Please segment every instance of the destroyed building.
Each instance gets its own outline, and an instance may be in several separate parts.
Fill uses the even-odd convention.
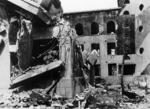
[[[83,91],[85,87],[85,82],[83,78],[82,69],[79,67],[81,63],[77,60],[79,55],[77,45],[81,48],[82,52],[87,51],[88,55],[95,49],[97,53],[96,63],[94,63],[94,68],[92,72],[95,78],[90,77],[92,84],[95,84],[97,78],[105,78],[109,83],[120,84],[120,78],[122,66],[123,49],[126,44],[128,47],[128,54],[129,58],[125,60],[124,77],[126,81],[134,81],[133,77],[140,75],[143,73],[149,73],[149,57],[150,59],[149,48],[149,1],[141,0],[143,1],[129,0],[118,0],[118,8],[101,10],[95,10],[82,12],[64,13],[62,14],[63,11],[59,0],[10,0],[3,0],[0,2],[1,20],[2,24],[1,27],[1,31],[5,45],[2,46],[0,58],[6,60],[0,62],[0,70],[1,68],[0,77],[0,88],[19,87],[17,86],[25,85],[28,89],[37,88],[50,89],[56,85],[56,93],[66,97],[73,97],[75,94]],[[6,29],[6,33],[2,32]]]
[[[122,67],[122,63],[123,49],[124,45],[127,45],[129,49],[128,52],[128,56],[129,56],[127,60],[125,60],[124,71],[124,79],[129,82],[134,81],[135,77],[140,75],[144,72],[145,74],[149,74],[149,48],[148,44],[149,40],[149,34],[148,36],[149,30],[149,23],[148,16],[149,10],[148,12],[149,7],[148,2],[143,0],[139,2],[140,1],[130,0],[118,0],[118,4],[119,8],[112,9],[98,10],[86,11],[80,12],[64,13],[64,17],[67,21],[71,22],[71,27],[75,28],[76,32],[78,36],[77,40],[81,46],[83,52],[85,49],[89,54],[93,49],[97,50],[98,54],[98,58],[97,62],[95,66],[95,73],[94,71],[95,78],[101,77],[106,78],[107,81],[114,84],[118,84],[120,80],[121,71]],[[81,74],[76,76],[77,79],[81,78]]]

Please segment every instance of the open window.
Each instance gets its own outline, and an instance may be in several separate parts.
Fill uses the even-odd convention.
[[[137,65],[133,64],[125,64],[124,67],[124,75],[133,75],[135,72],[135,66]],[[122,65],[119,65],[119,74],[121,74]]]
[[[92,43],[91,46],[91,51],[95,49],[96,50],[98,51],[100,48],[99,46],[101,46],[97,43]]]
[[[99,27],[98,23],[94,22],[91,24],[91,35],[94,35],[99,33]]]
[[[39,65],[48,64],[56,60],[58,60],[59,56],[59,43],[57,39],[55,38],[51,38],[53,39],[47,39],[37,40],[33,40],[33,46],[32,51],[33,49],[32,54],[32,64],[30,65],[34,66]]]
[[[75,27],[77,35],[81,36],[82,34],[83,36],[83,25],[79,23],[78,24],[77,23]]]
[[[95,68],[95,76],[100,76],[100,65],[99,64],[94,66]]]
[[[109,76],[112,76],[117,75],[117,65],[114,63],[110,64],[108,64],[108,72]]]
[[[112,42],[113,43],[107,43],[107,54],[110,55],[115,55],[116,53],[116,49],[115,51],[116,47],[116,44]]]
[[[115,33],[115,22],[113,21],[109,21],[107,24],[107,33],[110,34],[111,33]]]

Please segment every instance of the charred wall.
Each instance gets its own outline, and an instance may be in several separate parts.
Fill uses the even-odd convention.
[[[118,45],[117,50],[117,54],[119,55],[123,54],[123,45],[126,44],[129,48],[129,54],[135,54],[135,17],[133,14],[132,16],[128,15],[122,15],[124,16],[119,16],[118,19],[118,23],[117,21],[118,25],[117,36],[118,36],[117,47]]]

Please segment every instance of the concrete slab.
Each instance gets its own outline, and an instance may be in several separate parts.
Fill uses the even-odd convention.
[[[58,61],[53,62],[47,65],[40,66],[39,68],[36,68],[32,70],[30,70],[25,74],[22,75],[18,77],[14,80],[12,81],[12,85],[13,85],[26,80],[30,78],[32,78],[39,75],[44,73],[50,70],[52,70],[62,65],[62,61],[58,60]]]

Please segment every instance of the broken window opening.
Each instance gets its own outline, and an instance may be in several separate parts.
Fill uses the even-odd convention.
[[[109,21],[107,24],[107,33],[109,34],[112,33],[110,34],[115,33],[115,23],[113,21]]]
[[[18,68],[18,62],[17,53],[11,52],[10,53],[11,65]]]
[[[94,66],[95,70],[95,76],[100,76],[100,65],[96,65]]]
[[[47,39],[37,40],[33,40],[32,56],[32,61],[31,66],[41,65],[44,64],[48,64],[56,60],[58,60],[59,56],[59,47],[58,40],[55,38],[51,39]]]
[[[84,51],[84,45],[83,44],[79,45],[81,46],[81,50]]]
[[[114,63],[110,64],[108,64],[108,70],[109,76],[117,76],[117,65]]]
[[[75,27],[77,35],[81,36],[82,34],[83,36],[83,25],[79,23],[78,25],[77,23]]]
[[[124,11],[123,15],[129,15],[129,11]]]
[[[94,35],[99,33],[99,27],[98,23],[94,22],[91,24],[91,35]]]
[[[99,51],[100,49],[100,45],[96,43],[92,43],[91,46],[91,51],[94,50],[95,50]]]
[[[107,54],[110,55],[115,55],[116,53],[115,54],[116,49],[115,51],[116,47],[116,44],[114,43],[107,43]]]
[[[133,75],[135,72],[135,66],[137,65],[133,64],[125,64],[124,67],[124,75]],[[119,74],[121,74],[122,65],[119,65]]]
[[[125,0],[124,3],[125,4],[129,4],[131,2],[129,0]]]

